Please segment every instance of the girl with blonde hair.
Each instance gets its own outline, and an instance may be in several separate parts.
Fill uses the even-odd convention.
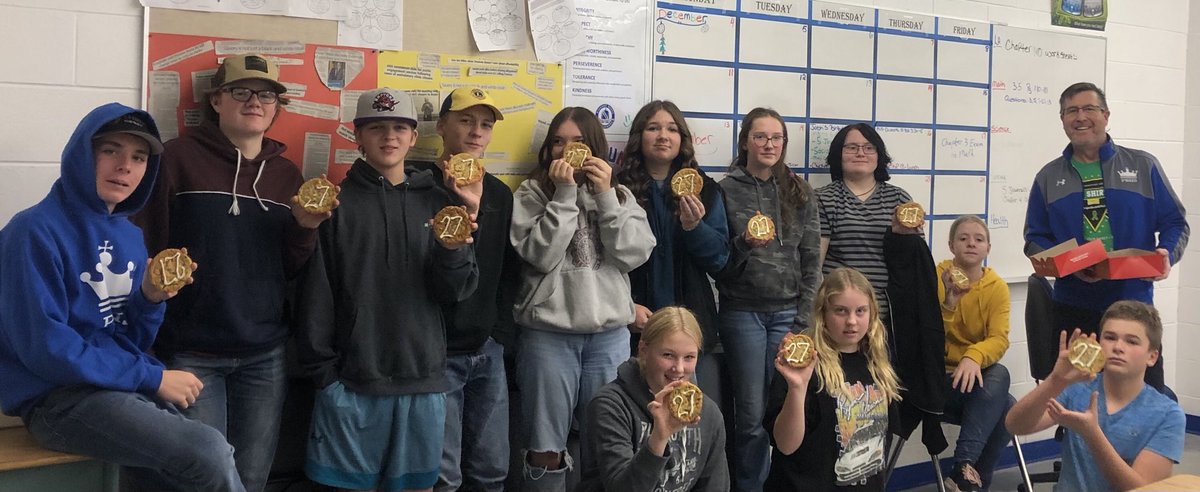
[[[672,306],[660,309],[649,317],[638,344],[638,354],[619,366],[617,379],[603,387],[588,405],[582,437],[584,453],[582,491],[615,490],[630,492],[651,492],[657,490],[703,491],[728,491],[730,486],[725,451],[725,430],[721,412],[711,398],[704,397],[699,422],[682,422],[672,415],[669,402],[674,389],[692,379],[703,341],[700,325],[693,313],[686,308]]]
[[[884,490],[883,470],[893,424],[897,423],[897,404],[900,399],[900,383],[889,360],[886,330],[879,317],[879,308],[871,283],[855,269],[840,268],[829,273],[816,294],[812,316],[813,328],[805,332],[814,339],[815,361],[807,367],[797,369],[784,361],[785,350],[782,344],[775,360],[780,376],[772,384],[765,423],[774,447],[771,468],[764,490],[836,490],[846,487],[866,487],[860,490]],[[838,446],[828,446],[833,440]]]

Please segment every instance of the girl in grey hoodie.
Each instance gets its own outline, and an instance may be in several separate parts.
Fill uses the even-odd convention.
[[[645,492],[728,491],[730,487],[725,449],[725,431],[721,411],[709,397],[704,398],[699,422],[690,424],[678,420],[670,413],[669,396],[676,387],[691,379],[695,369],[703,336],[695,316],[684,307],[665,307],[653,314],[647,322],[638,345],[638,355],[619,366],[617,380],[604,386],[589,404],[582,437],[584,452],[582,492],[600,491]]]
[[[570,107],[561,111],[551,122],[546,140],[539,151],[539,165],[515,193],[510,240],[524,262],[513,316],[523,329],[518,344],[517,378],[522,392],[521,404],[525,430],[525,490],[566,490],[566,472],[573,465],[565,450],[572,420],[581,421],[585,405],[600,387],[615,378],[617,366],[629,356],[629,334],[626,326],[635,321],[628,272],[645,262],[656,243],[645,214],[627,188],[614,183],[611,165],[598,156],[607,155],[608,145],[597,117],[587,109]],[[563,149],[569,142],[584,142],[593,154],[577,170],[562,159]]]

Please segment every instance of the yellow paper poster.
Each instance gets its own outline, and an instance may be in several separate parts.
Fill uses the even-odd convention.
[[[432,159],[441,154],[442,143],[433,126],[443,98],[458,87],[480,87],[489,93],[506,118],[496,124],[491,141],[484,156],[488,171],[514,186],[536,165],[536,153],[546,132],[537,133],[539,114],[556,114],[562,107],[562,65],[515,60],[497,60],[458,55],[441,55],[408,51],[382,51],[378,58],[379,85],[409,91],[413,98],[418,113],[420,138],[409,154],[410,160]]]

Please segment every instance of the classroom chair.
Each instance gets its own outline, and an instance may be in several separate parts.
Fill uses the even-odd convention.
[[[1052,297],[1053,287],[1048,279],[1035,273],[1028,277],[1026,304],[1024,313],[1027,341],[1028,356],[1032,378],[1039,383],[1045,380],[1052,371],[1058,356],[1058,336],[1055,327]],[[1018,492],[1033,492],[1032,483],[1056,483],[1059,479],[1062,464],[1060,459],[1053,462],[1053,471],[1026,475],[1025,483],[1018,488]],[[1054,440],[1061,442],[1065,434],[1065,429],[1060,427],[1056,430]]]

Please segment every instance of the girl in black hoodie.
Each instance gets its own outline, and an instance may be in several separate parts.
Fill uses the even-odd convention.
[[[705,396],[699,423],[686,424],[673,417],[669,408],[670,393],[678,386],[692,378],[703,338],[696,317],[685,307],[666,307],[653,314],[647,322],[638,345],[638,355],[619,366],[617,380],[604,386],[588,405],[583,435],[583,491],[612,490],[628,492],[675,491],[729,491],[729,481],[725,450],[725,431],[721,412],[712,400]]]

